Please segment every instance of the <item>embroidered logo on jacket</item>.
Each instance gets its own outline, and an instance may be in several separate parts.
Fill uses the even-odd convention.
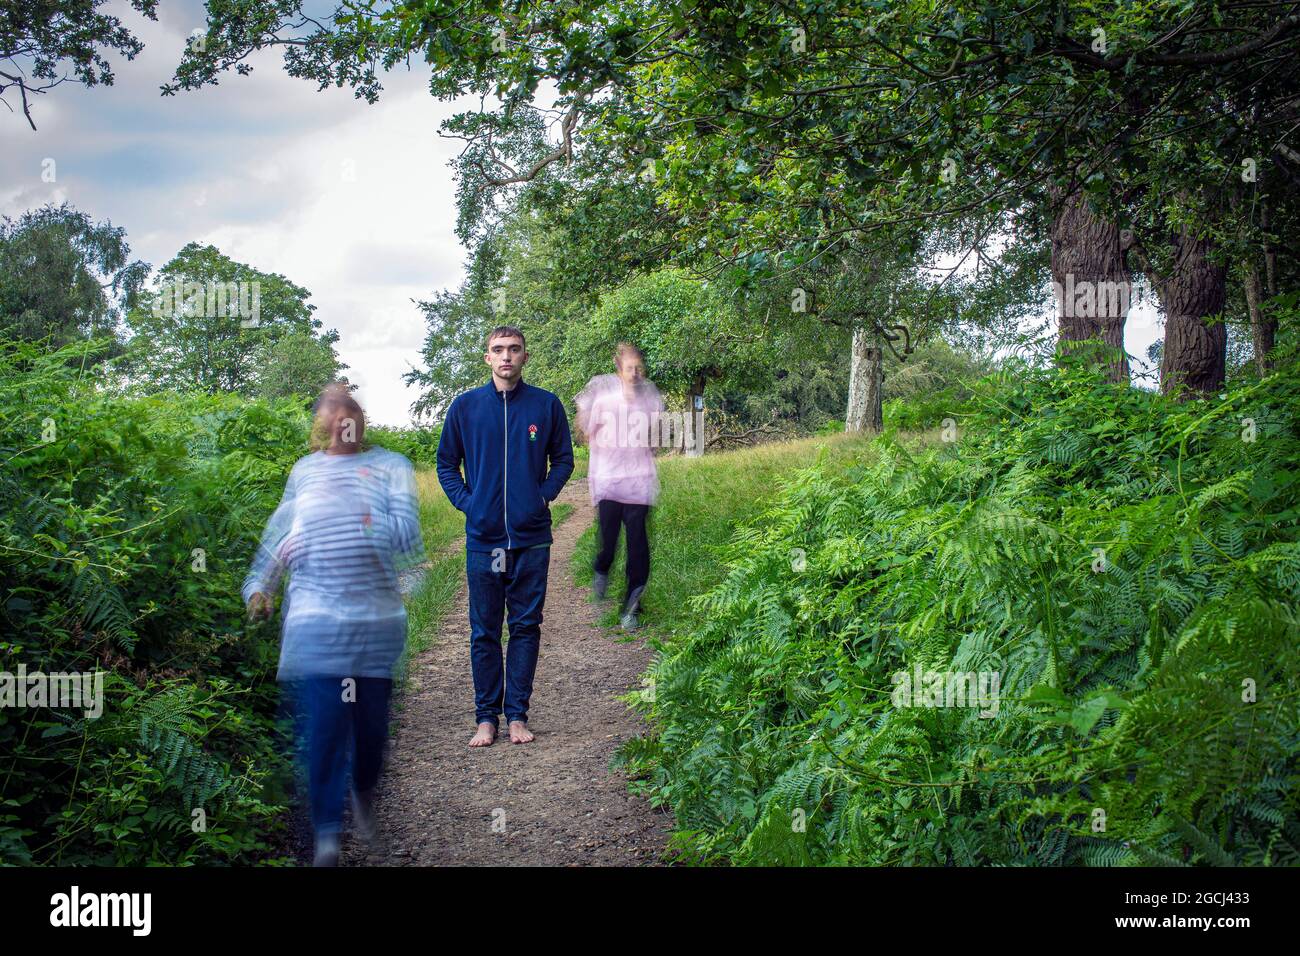
[[[537,437],[538,427],[534,424],[529,424],[529,441],[535,441]]]

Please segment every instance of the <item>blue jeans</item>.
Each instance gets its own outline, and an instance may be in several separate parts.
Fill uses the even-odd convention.
[[[476,723],[496,723],[503,709],[508,721],[526,721],[540,643],[540,629],[549,568],[550,546],[493,552],[467,551],[467,574],[471,636],[471,658],[475,695]],[[508,610],[509,635],[504,664],[501,645],[503,613]]]
[[[287,685],[299,735],[301,761],[305,763],[313,831],[318,835],[340,832],[351,764],[353,789],[362,792],[371,790],[378,784],[388,733],[388,710],[393,682],[388,678],[357,677],[353,686],[338,677],[305,677]]]

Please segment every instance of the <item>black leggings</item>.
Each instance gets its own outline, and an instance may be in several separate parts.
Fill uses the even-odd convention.
[[[618,541],[620,524],[626,528],[627,559],[626,564],[627,594],[631,595],[637,588],[644,587],[649,576],[650,556],[646,524],[650,505],[628,504],[611,500],[601,500],[598,504],[598,516],[600,539],[600,549],[594,563],[594,570],[601,574],[607,574],[614,560]]]

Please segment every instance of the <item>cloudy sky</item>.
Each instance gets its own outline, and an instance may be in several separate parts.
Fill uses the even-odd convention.
[[[46,203],[66,201],[95,218],[125,228],[133,255],[159,269],[190,241],[213,244],[228,256],[264,271],[280,273],[311,291],[317,317],[340,332],[339,352],[373,421],[385,424],[409,424],[408,407],[417,395],[400,378],[415,363],[425,332],[423,316],[411,301],[458,284],[465,254],[455,237],[454,183],[448,163],[462,144],[436,135],[442,119],[477,102],[443,103],[428,95],[426,66],[389,74],[379,103],[371,107],[346,89],[317,92],[314,82],[287,77],[275,50],[255,59],[252,76],[227,75],[218,86],[163,98],[158,87],[170,80],[190,32],[204,23],[202,2],[166,0],[153,23],[119,2],[107,5],[147,46],[133,62],[114,57],[115,85],[88,89],[69,83],[40,98],[34,110],[36,133],[18,115],[0,110],[0,214],[13,216]],[[52,159],[54,182],[42,181]]]
[[[286,76],[277,50],[254,58],[252,76],[226,75],[218,86],[163,98],[158,87],[170,80],[190,33],[205,22],[200,0],[168,0],[160,5],[157,23],[144,19],[123,2],[107,5],[147,46],[133,62],[115,57],[115,85],[88,89],[69,83],[40,98],[35,108],[36,133],[16,114],[0,111],[0,214],[14,216],[48,202],[67,202],[96,218],[125,228],[134,255],[159,269],[190,241],[213,244],[228,256],[264,271],[280,273],[310,291],[318,319],[341,333],[339,352],[372,420],[382,424],[409,425],[408,407],[417,394],[402,383],[401,375],[420,360],[424,318],[412,302],[459,283],[465,254],[454,236],[454,184],[448,163],[462,144],[436,135],[443,119],[474,104],[438,102],[427,91],[428,68],[422,64],[387,75],[379,104],[370,106],[346,89],[316,90],[315,83]],[[1127,323],[1126,346],[1139,357],[1160,333],[1154,308],[1136,306]]]

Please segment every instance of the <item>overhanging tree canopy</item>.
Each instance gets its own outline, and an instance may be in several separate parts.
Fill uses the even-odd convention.
[[[1136,265],[1155,282],[1170,327],[1163,363],[1165,383],[1206,393],[1222,381],[1222,335],[1215,331],[1229,242],[1275,250],[1280,223],[1292,221],[1300,156],[1296,146],[1300,13],[1294,3],[1217,0],[1178,4],[905,2],[820,5],[724,2],[463,4],[429,0],[361,9],[342,5],[329,21],[307,18],[296,1],[250,7],[230,0],[212,3],[206,50],[186,52],[171,90],[201,86],[263,47],[282,46],[290,73],[378,97],[380,72],[417,53],[436,67],[430,91],[445,98],[470,92],[501,97],[501,107],[456,118],[451,127],[469,140],[477,208],[491,203],[491,192],[533,180],[552,164],[573,159],[578,136],[599,141],[625,160],[627,176],[644,176],[675,223],[675,240],[698,253],[761,275],[774,262],[809,262],[868,232],[1047,205],[1053,210],[1056,274],[1087,283],[1125,283]],[[1097,336],[1121,344],[1124,310],[1082,317],[1062,310],[1062,339]],[[534,101],[543,79],[555,83],[559,143],[541,137]],[[1253,163],[1254,179],[1225,183],[1222,174]]]

